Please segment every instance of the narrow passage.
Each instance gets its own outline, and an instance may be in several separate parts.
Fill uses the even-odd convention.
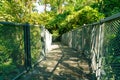
[[[25,75],[19,80],[91,80],[90,72],[87,60],[83,57],[82,53],[76,51],[70,48],[69,48],[66,46],[59,43],[53,43],[52,48],[52,49],[48,54],[47,52],[47,56],[46,60],[44,60],[37,65],[32,71]]]

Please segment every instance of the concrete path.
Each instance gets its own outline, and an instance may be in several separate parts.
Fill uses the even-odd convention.
[[[67,46],[62,45],[59,43],[55,43],[52,45],[52,49],[47,55],[47,56],[46,60],[44,60],[37,65],[32,71],[25,75],[19,80],[92,80],[91,77],[88,63],[84,56],[82,55],[83,54],[72,49],[67,47]]]

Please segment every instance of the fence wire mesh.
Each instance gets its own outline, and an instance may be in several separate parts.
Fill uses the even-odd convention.
[[[95,78],[98,80],[120,80],[120,21],[119,16],[120,18],[120,13],[117,14],[110,17],[100,21],[100,22],[87,25],[82,26],[80,29],[76,29],[68,32],[62,35],[62,43],[67,44],[68,46],[73,48],[79,51],[82,51],[86,57],[89,61],[90,65],[92,68],[92,74],[95,74]]]
[[[37,61],[38,63],[38,61],[40,58],[40,54],[42,49],[41,46],[41,38],[40,40],[41,34],[40,36],[41,31],[40,26],[31,26],[30,29],[30,38],[31,52],[31,64],[34,65]]]
[[[43,57],[46,57],[46,55],[51,49],[52,40],[52,36],[51,32],[50,34],[48,30],[44,28],[42,31],[41,28],[42,27],[44,26],[38,26],[40,25],[36,26],[31,26],[30,29],[30,33],[31,37],[30,35],[31,47],[31,53],[32,63],[33,67],[35,63],[36,64],[41,61],[42,61]],[[41,33],[43,33],[43,35],[44,41],[41,40]]]
[[[110,80],[109,79],[119,80],[120,78],[120,19],[115,19],[117,20],[113,20],[105,23],[104,32],[104,41],[103,45],[104,43],[103,47],[104,51],[103,50],[104,56],[104,61],[105,59],[104,64],[104,69],[106,73],[106,77],[107,76],[109,77],[106,79]]]
[[[22,26],[18,26],[7,24],[0,24],[0,80],[10,80],[16,76],[24,70],[25,70],[24,63],[25,63],[24,59],[25,61],[24,46],[23,30],[23,27]]]
[[[35,66],[41,59],[42,49],[42,45],[43,45],[41,41],[41,30],[40,26],[31,25],[27,24],[20,24],[8,22],[0,22],[0,80],[12,80],[16,79],[24,72],[30,70],[30,68]],[[45,29],[44,34],[45,43],[44,41],[45,48],[44,46],[45,53],[46,53],[50,50],[51,46],[52,39],[52,35]]]

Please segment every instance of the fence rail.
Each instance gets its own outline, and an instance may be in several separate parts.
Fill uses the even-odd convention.
[[[119,80],[120,78],[120,46],[119,48],[120,42],[120,13],[119,13],[105,19],[101,20],[98,22],[82,26],[81,28],[70,31],[62,35],[62,43],[66,44],[70,47],[75,49],[79,51],[83,51],[86,56],[86,58],[88,58],[90,65],[92,68],[92,73],[94,73],[97,80]]]
[[[0,80],[14,80],[18,78],[20,76],[26,72],[31,69],[31,67],[37,63],[35,62],[38,62],[41,56],[41,52],[42,50],[41,45],[42,47],[41,40],[41,31],[40,26],[31,25],[27,24],[29,23],[23,24],[8,22],[0,22]],[[45,31],[45,36],[46,42],[44,44],[45,44],[45,48],[44,46],[46,52],[50,50],[50,49],[52,38],[51,34],[46,30]],[[48,40],[49,42],[48,44],[47,42]]]

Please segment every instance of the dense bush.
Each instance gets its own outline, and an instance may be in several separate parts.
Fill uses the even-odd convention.
[[[6,25],[2,25],[1,23],[0,28],[0,80],[7,79],[11,79],[21,72],[25,69],[25,60],[24,43],[24,35],[23,26],[19,26],[9,25],[10,24]],[[40,58],[41,44],[40,33],[40,29],[38,25],[38,27],[36,26],[30,26],[31,47],[31,54],[32,60],[31,58],[32,64],[36,63],[39,58]]]
[[[119,29],[120,31],[120,26],[116,26],[118,25],[114,26],[111,27],[109,26],[111,28],[107,28],[105,31],[106,37],[105,36],[104,47],[104,52],[105,52],[104,56],[105,54],[104,59],[104,64],[103,62],[104,67],[103,65],[106,75],[102,78],[105,78],[105,80],[108,79],[115,80],[119,80],[120,79],[119,75],[120,77],[120,72],[119,68],[120,64],[119,66],[120,62],[120,55],[119,57],[120,53],[119,55],[120,50],[120,46],[119,48],[120,42],[120,34]],[[115,31],[109,31],[112,30],[114,28],[116,28]],[[106,33],[110,33],[108,34],[106,34]]]
[[[15,76],[14,75],[18,74],[23,69],[24,61],[24,49],[23,44],[24,46],[23,41],[23,28],[21,27],[6,25],[0,25],[0,75],[1,73],[0,77],[3,77],[5,79],[12,79],[10,78]],[[9,76],[8,76],[9,74],[14,74]],[[19,68],[20,67],[22,68]]]
[[[66,32],[72,29],[80,27],[84,24],[89,24],[93,22],[96,22],[105,17],[104,16],[104,15],[100,13],[96,10],[92,8],[89,6],[85,6],[84,8],[76,12],[74,12],[69,15],[65,16],[66,18],[64,20],[63,19],[61,23],[59,23],[59,27],[60,25],[59,29],[59,33],[62,34],[65,32]]]

